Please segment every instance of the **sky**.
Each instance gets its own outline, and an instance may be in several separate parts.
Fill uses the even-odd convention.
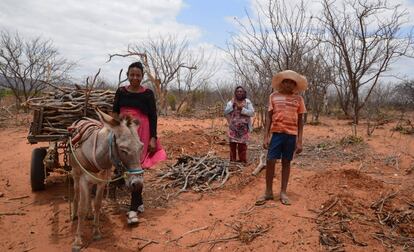
[[[21,37],[29,39],[39,36],[51,40],[62,56],[76,63],[77,67],[71,72],[76,82],[85,80],[86,76],[93,75],[101,68],[101,76],[116,83],[120,68],[126,68],[133,59],[114,58],[110,63],[106,63],[109,54],[126,52],[128,46],[146,39],[150,36],[156,37],[174,33],[187,38],[193,47],[204,47],[207,53],[216,53],[221,61],[225,54],[218,48],[223,48],[230,37],[230,33],[237,33],[237,28],[233,19],[243,20],[246,15],[246,11],[251,12],[256,8],[257,4],[266,0],[124,0],[120,1],[102,0],[71,0],[67,1],[53,0],[0,0],[0,30],[6,30],[13,33],[17,31]],[[394,69],[402,74],[414,78],[414,71],[411,70],[414,60],[403,60],[395,65]],[[390,2],[398,2],[410,10],[414,10],[414,0],[394,0]],[[310,0],[310,9],[317,9],[316,1]]]

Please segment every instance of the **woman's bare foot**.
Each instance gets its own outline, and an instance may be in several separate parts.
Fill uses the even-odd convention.
[[[286,194],[284,193],[280,193],[280,200],[283,205],[291,205],[290,201]]]

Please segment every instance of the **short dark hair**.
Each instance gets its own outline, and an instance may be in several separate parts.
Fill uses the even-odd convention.
[[[139,68],[141,70],[142,74],[144,74],[144,70],[143,66],[141,62],[135,62],[131,64],[130,64],[128,68],[127,75],[128,75],[130,69],[133,68]]]

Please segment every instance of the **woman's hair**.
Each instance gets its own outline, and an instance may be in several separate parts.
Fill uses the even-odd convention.
[[[245,89],[241,86],[237,86],[235,89],[234,94],[236,97],[236,93],[239,88],[243,90],[244,91],[244,95],[243,95],[242,99],[246,99],[247,95],[247,93]]]
[[[128,75],[130,69],[133,68],[139,68],[141,71],[143,75],[144,73],[143,66],[141,62],[135,62],[131,64],[131,66],[130,64],[128,68],[127,75]]]

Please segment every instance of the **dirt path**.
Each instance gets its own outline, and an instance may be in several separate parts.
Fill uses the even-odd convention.
[[[414,141],[412,136],[403,136],[395,134],[390,138],[390,130],[386,129],[377,129],[375,136],[366,140],[369,149],[379,156],[398,155],[398,169],[393,165],[386,165],[382,162],[354,161],[314,157],[311,151],[294,162],[288,191],[293,204],[285,207],[276,200],[261,206],[254,206],[255,199],[264,192],[264,172],[255,178],[249,175],[256,164],[249,165],[243,174],[232,178],[225,188],[207,194],[185,193],[158,206],[154,203],[158,193],[150,186],[155,184],[155,169],[147,173],[145,193],[146,211],[141,215],[138,227],[131,228],[127,226],[123,210],[109,201],[105,201],[102,219],[102,231],[104,238],[99,241],[91,241],[91,229],[86,230],[85,240],[90,241],[84,251],[135,251],[147,243],[144,239],[157,241],[146,246],[143,251],[222,251],[313,251],[324,250],[319,241],[320,235],[315,219],[315,211],[320,211],[323,203],[333,197],[344,193],[357,200],[372,202],[382,194],[394,190],[407,190],[414,181],[413,174],[406,176],[406,172],[414,162]],[[64,176],[53,176],[49,179],[45,191],[34,193],[30,192],[29,171],[31,151],[34,147],[27,144],[25,127],[0,129],[0,193],[4,194],[0,199],[0,213],[22,214],[0,216],[0,251],[69,251],[73,240],[74,226],[69,220],[68,191]],[[227,146],[223,144],[225,136],[223,123],[215,122],[214,130],[210,121],[164,118],[160,120],[160,133],[171,159],[177,157],[180,153],[203,154],[209,149],[214,149],[220,156],[227,157]],[[327,120],[327,124],[320,126],[306,126],[305,131],[305,138],[308,143],[321,143],[338,139],[349,134],[350,129],[344,121]],[[208,243],[208,241],[232,237],[236,234],[231,227],[241,227],[243,231],[268,229],[268,231],[249,241],[250,236],[242,236],[226,242]],[[361,235],[359,239],[364,239],[370,251],[385,251],[380,241]],[[345,251],[366,251],[367,247],[358,246],[349,241],[344,241]],[[174,242],[168,242],[187,232],[199,228],[203,230],[186,235]],[[279,191],[279,174],[274,181],[275,192]]]

